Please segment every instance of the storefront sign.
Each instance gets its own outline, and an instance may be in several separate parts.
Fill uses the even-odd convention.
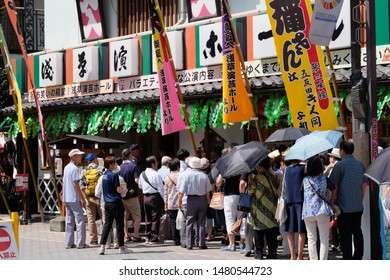
[[[214,24],[203,25],[199,27],[199,37],[198,48],[199,52],[198,55],[200,62],[200,66],[207,66],[221,64],[222,60],[222,23],[216,23]]]
[[[168,37],[171,52],[174,65],[176,70],[182,70],[184,67],[184,46],[183,35],[183,31],[171,31],[166,33]],[[153,62],[156,60],[156,56],[154,44],[152,44],[152,48]],[[152,63],[153,71],[153,72],[157,72],[156,63]]]
[[[37,94],[40,101],[47,100],[66,98],[77,97],[91,95],[111,93],[114,91],[114,84],[112,79],[83,83],[67,85],[57,87],[53,87],[43,88],[37,89]],[[32,91],[29,94],[29,102],[34,102],[34,97]]]
[[[40,72],[38,73],[39,77],[39,83],[41,87],[57,86],[63,84],[63,53],[52,53],[48,54],[42,55],[39,58],[39,68]]]
[[[73,50],[73,82],[83,82],[94,81],[99,80],[99,62],[98,47],[90,46],[91,47],[79,48]]]
[[[16,191],[19,192],[24,191],[28,191],[28,174],[16,174],[15,179],[16,179],[15,181]]]
[[[213,82],[222,80],[222,66],[217,66],[213,67],[207,67],[195,69],[180,71],[177,72],[178,80],[181,86],[190,85],[201,83]],[[118,85],[117,90],[119,92],[128,92],[141,90],[145,90],[156,89],[159,87],[157,74],[152,75],[148,75],[135,77],[122,78],[117,80]]]
[[[125,40],[110,42],[109,46],[110,68],[110,77],[123,77],[139,75],[139,46],[138,48],[139,41],[134,39]]]

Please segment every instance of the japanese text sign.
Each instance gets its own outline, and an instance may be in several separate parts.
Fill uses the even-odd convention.
[[[289,1],[279,0],[266,0],[268,15],[270,20],[282,76],[286,90],[294,126],[311,130],[330,130],[335,129],[338,125],[329,84],[328,78],[325,72],[325,66],[324,59],[321,47],[313,45],[308,39],[308,35],[310,27],[311,9],[311,5],[309,0],[293,0]]]

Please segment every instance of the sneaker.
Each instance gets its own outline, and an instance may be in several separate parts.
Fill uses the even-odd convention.
[[[119,249],[119,244],[117,243],[115,243],[113,248],[115,249]]]
[[[236,251],[236,246],[232,245],[234,246],[227,246],[221,247],[221,250],[224,251]]]
[[[65,246],[65,249],[69,249],[76,248],[76,246],[74,243],[73,245],[69,245]]]
[[[112,249],[113,248],[111,244],[106,244],[105,248],[106,246],[106,249]]]
[[[132,252],[127,248],[123,248],[125,249],[119,249],[119,254],[127,254]]]
[[[164,241],[160,240],[156,240],[158,241],[151,241],[150,240],[149,245],[160,245],[164,243]]]
[[[262,259],[263,259],[263,254],[261,253],[256,253],[254,257],[254,258],[259,260]]]
[[[148,245],[150,243],[149,238],[146,238],[144,244]]]
[[[79,246],[77,246],[77,249],[83,249],[91,247],[90,246],[86,244]]]
[[[245,248],[245,244],[239,244],[240,253],[243,254],[246,252]]]
[[[145,241],[143,238],[139,237],[132,237],[132,242],[138,243],[142,242],[146,242]]]
[[[105,254],[105,250],[102,246],[99,250],[99,255],[104,255]]]
[[[245,257],[250,257],[252,252],[250,251],[246,251],[244,254]]]

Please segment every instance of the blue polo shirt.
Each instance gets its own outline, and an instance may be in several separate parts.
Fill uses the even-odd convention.
[[[119,177],[119,175],[109,170],[107,170],[104,174],[102,180],[102,185],[104,200],[105,203],[114,203],[122,200],[121,195],[117,192],[116,188],[120,186]]]
[[[335,165],[329,178],[337,187],[336,203],[340,208],[343,212],[347,213],[362,212],[364,208],[363,209],[362,194],[362,186],[364,182],[364,175],[365,169],[362,163],[356,159],[351,155],[346,155]]]

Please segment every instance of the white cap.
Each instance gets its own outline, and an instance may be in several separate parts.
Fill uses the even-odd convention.
[[[86,154],[78,149],[72,149],[68,154],[69,157],[72,157],[76,155],[81,155]]]

